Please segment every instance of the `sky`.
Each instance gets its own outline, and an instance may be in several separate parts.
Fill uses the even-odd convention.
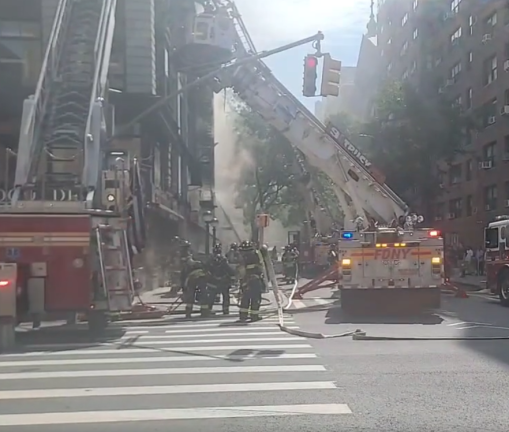
[[[329,52],[334,59],[341,60],[344,66],[355,66],[362,35],[365,31],[370,12],[370,0],[235,0],[236,4],[255,46],[258,51],[275,48],[313,35],[320,31],[324,32],[325,38],[322,44],[322,52]],[[279,80],[313,112],[315,103],[319,98],[302,98],[302,84],[303,60],[306,55],[314,52],[311,43],[303,46],[275,55],[264,60]]]

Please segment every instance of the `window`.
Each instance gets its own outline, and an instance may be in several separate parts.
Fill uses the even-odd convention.
[[[418,6],[419,2],[418,0],[413,0],[413,10],[416,10]]]
[[[443,203],[439,203],[436,205],[435,212],[435,220],[441,220],[444,218],[445,208],[445,204]]]
[[[496,155],[496,141],[494,141],[487,144],[483,147],[482,156],[484,162],[491,162],[491,167],[495,167]]]
[[[408,41],[405,41],[402,46],[400,52],[400,56],[404,56],[406,53],[408,49]]]
[[[493,228],[485,228],[485,249],[498,249],[499,247],[499,229],[500,228],[497,227]]]
[[[465,105],[466,109],[470,109],[472,106],[473,90],[472,88],[468,88],[466,91],[466,101]]]
[[[460,183],[462,179],[462,168],[461,164],[451,165],[449,172],[449,184],[451,185],[455,185]]]
[[[504,142],[503,159],[505,161],[509,161],[509,135],[506,135],[504,138]]]
[[[403,17],[402,16],[401,25],[403,26],[407,23],[408,19],[408,13],[405,13]]]
[[[467,55],[467,63],[466,61],[467,66],[467,70],[471,70],[472,69],[473,57],[473,52],[471,51],[469,51]]]
[[[403,72],[402,76],[402,80],[404,80],[408,79],[409,75],[409,70],[407,69]]]
[[[465,201],[466,207],[466,216],[472,216],[473,212],[474,214],[473,201],[473,197],[472,195],[468,195],[466,198],[466,203]]]
[[[495,185],[491,185],[484,188],[484,198],[485,210],[488,211],[496,210],[497,206],[497,186]]]
[[[457,108],[462,108],[462,97],[463,96],[459,95],[453,100],[452,105],[452,107]]]
[[[410,71],[410,74],[412,74],[416,71],[417,67],[417,62],[414,60],[412,63]]]
[[[452,0],[450,4],[451,6],[451,11],[455,13],[457,13],[459,11],[459,7],[461,2],[461,0]]]
[[[451,44],[454,44],[461,38],[462,34],[462,29],[460,25],[452,34],[451,33],[450,40]]]
[[[387,45],[391,45],[392,43],[392,38],[389,38],[387,41]]]
[[[469,27],[469,35],[473,35],[473,32],[474,28],[475,20],[474,16],[471,15],[470,14],[468,23]]]
[[[484,61],[483,68],[483,83],[485,86],[490,84],[497,79],[498,74],[497,67],[497,59],[496,55],[495,55]]]
[[[418,28],[415,28],[413,32],[413,40],[416,40],[418,36],[419,32],[418,33]]]
[[[492,29],[492,28],[496,26],[497,22],[497,13],[495,12],[485,20],[485,27],[488,31],[486,32],[489,33]]]
[[[504,205],[505,207],[509,207],[509,181],[506,181],[504,185],[505,193],[505,200]]]
[[[483,127],[485,128],[489,126],[494,124],[496,122],[497,108],[497,98],[493,98],[492,100],[487,103],[483,105],[481,112],[482,112],[482,117]]]
[[[465,167],[466,181],[471,181],[473,176],[473,162],[472,160],[468,160],[465,164]]]
[[[463,199],[459,198],[458,199],[454,199],[449,201],[449,213],[450,217],[454,219],[459,218],[462,216],[462,200]]]
[[[453,66],[450,71],[450,78],[455,82],[457,82],[462,69],[461,62],[459,62]]]

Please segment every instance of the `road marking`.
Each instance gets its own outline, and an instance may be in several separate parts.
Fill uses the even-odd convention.
[[[149,395],[156,395],[212,393],[264,391],[305,390],[315,390],[338,389],[332,381],[318,382],[279,382],[257,383],[218,384],[200,385],[151,386],[129,387],[95,388],[70,388],[58,389],[22,390],[0,391],[0,400],[44,399],[51,398],[68,398],[91,397],[118,396]]]
[[[269,350],[304,349],[313,349],[310,344],[281,344],[251,345],[246,345],[205,346],[199,347],[180,346],[171,348],[172,351],[182,351],[192,355],[192,352],[223,351],[252,350],[250,351],[263,350]],[[123,354],[144,353],[154,353],[154,348],[125,348],[119,346],[115,349],[86,350],[64,351],[42,351],[28,352],[21,354],[6,354],[1,356],[0,359],[12,357],[41,356],[52,356],[56,355],[60,356],[89,355]],[[26,346],[27,349],[45,349],[58,348],[62,349],[69,348],[69,345],[64,344],[54,345],[36,345]],[[89,344],[88,347],[93,348],[97,344]],[[113,347],[110,343],[109,345],[100,345],[98,346]]]
[[[246,355],[224,355],[211,357],[207,356],[193,355],[185,355],[174,357],[142,357],[120,358],[103,358],[81,359],[47,360],[9,361],[0,361],[0,368],[11,367],[32,367],[81,365],[105,364],[140,363],[184,362],[192,361],[243,360],[243,361],[252,360],[257,360],[261,361],[266,360],[306,359],[317,358],[317,355],[312,353],[280,354],[273,355],[254,352]]]
[[[269,327],[251,327],[247,326],[243,327],[227,326],[223,327],[205,328],[196,330],[192,329],[178,330],[166,330],[165,333],[172,334],[192,334],[194,333],[199,334],[211,332],[217,332],[222,330],[233,331],[241,331],[252,335],[251,331],[262,332],[269,332],[273,331],[278,328],[276,325],[272,325]],[[287,328],[297,329],[299,326],[291,326]],[[280,330],[277,331],[281,332]]]
[[[86,424],[103,423],[149,421],[188,420],[262,417],[317,415],[338,415],[353,414],[347,404],[304,404],[302,405],[284,405],[250,406],[197,408],[167,409],[127,410],[70,412],[31,414],[0,415],[0,426],[25,426],[71,424]]]
[[[128,332],[124,333],[124,335],[141,334],[147,334],[150,332],[148,331],[144,331],[138,330],[140,331],[126,331]]]
[[[326,371],[325,367],[321,365],[284,365],[280,366],[239,366],[217,367],[183,368],[166,368],[144,369],[96,370],[74,371],[46,372],[0,373],[0,381],[13,380],[47,379],[66,378],[101,377],[114,377],[123,376],[127,377],[140,376],[173,375],[214,374],[255,373],[263,373],[276,372],[280,373],[291,372],[309,372]]]
[[[261,332],[251,332],[247,334],[243,332],[236,332],[226,333],[220,332],[209,334],[205,334],[199,335],[204,338],[215,337],[223,337],[244,336],[243,340],[245,340],[248,336],[250,341],[252,336],[277,335],[284,337],[287,341],[288,339],[287,334],[282,332],[276,329],[276,330]],[[175,334],[169,333],[171,334],[150,335],[144,336],[140,336],[137,340],[143,341],[149,339],[169,339],[188,338],[191,336],[188,334]],[[118,340],[125,340],[130,338],[123,337]]]
[[[292,304],[295,308],[305,308],[306,306],[306,304],[301,300],[294,300],[293,299]]]
[[[455,323],[449,324],[447,325],[451,327],[456,326],[469,324],[480,325],[488,325],[486,326],[492,325],[488,323],[472,322],[457,322]]]
[[[174,329],[189,328],[212,327],[228,327],[227,323],[233,327],[237,325],[241,328],[244,327],[253,327],[274,326],[278,324],[278,317],[272,317],[270,318],[265,318],[260,321],[252,323],[242,323],[235,320],[227,319],[221,319],[204,321],[190,322],[185,321],[173,324],[165,325],[154,325],[150,328],[157,329]],[[128,326],[122,325],[127,331],[134,330],[147,330],[147,325],[143,326]],[[292,317],[285,317],[285,321],[294,324],[295,322]],[[120,321],[117,326],[121,325]]]

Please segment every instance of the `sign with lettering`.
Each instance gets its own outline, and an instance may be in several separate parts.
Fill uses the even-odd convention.
[[[412,249],[406,248],[401,249],[397,248],[385,248],[381,249],[377,248],[375,252],[375,260],[382,260],[386,261],[393,260],[391,261],[398,260],[403,260],[408,258]]]
[[[44,199],[51,201],[73,201],[73,193],[71,190],[59,189],[55,189],[51,191],[48,191],[47,195]],[[1,204],[5,205],[10,203],[15,192],[15,189],[11,189],[7,191],[3,189],[0,189],[0,206]],[[31,199],[34,200],[40,199],[33,191]]]

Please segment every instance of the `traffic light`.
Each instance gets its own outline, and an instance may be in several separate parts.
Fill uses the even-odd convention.
[[[323,56],[324,60],[322,76],[321,87],[321,96],[339,96],[340,73],[342,62],[331,58],[330,54],[324,54]]]
[[[307,55],[304,60],[304,65],[303,88],[303,96],[308,97],[315,97],[317,88],[316,87],[317,74],[318,58],[313,55]]]

